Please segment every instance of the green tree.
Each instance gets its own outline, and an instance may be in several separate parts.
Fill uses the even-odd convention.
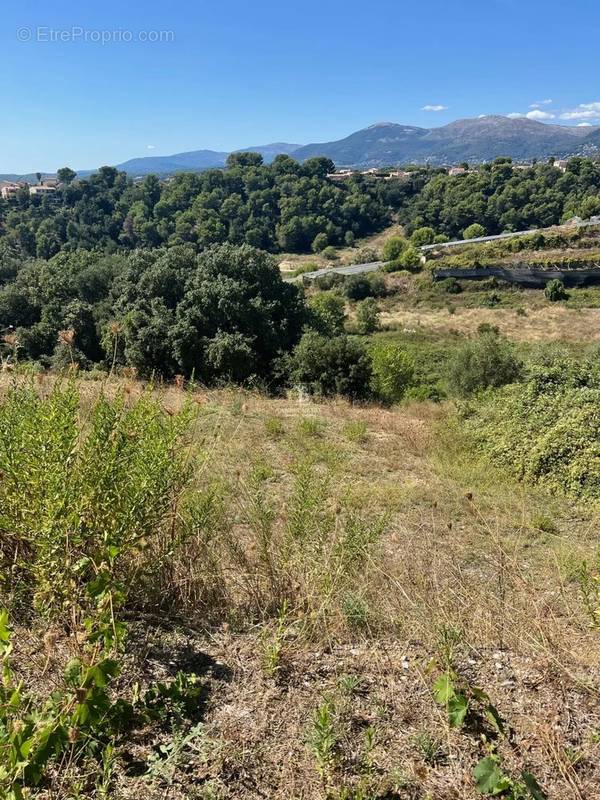
[[[379,326],[379,312],[376,300],[371,296],[358,303],[356,310],[356,326],[357,332],[363,335],[367,335],[376,331]]]
[[[325,291],[319,293],[312,297],[309,303],[309,307],[312,314],[312,324],[315,329],[323,335],[333,336],[343,332],[346,317],[345,310],[345,302],[343,297],[334,291]]]
[[[69,167],[64,167],[57,170],[57,177],[60,182],[67,185],[70,185],[76,177],[77,173]]]
[[[382,248],[381,257],[383,261],[388,262],[394,261],[398,259],[404,251],[408,248],[409,244],[405,237],[395,236],[386,240]]]
[[[386,403],[392,404],[400,401],[409,387],[413,379],[415,365],[411,357],[401,348],[396,345],[387,343],[379,343],[371,349],[372,371],[372,379],[371,384],[374,394]]]
[[[449,384],[452,391],[459,396],[466,396],[489,387],[498,387],[515,381],[521,376],[522,366],[514,353],[513,347],[505,340],[493,332],[486,332],[473,339],[468,341],[458,348],[450,363],[449,376]]]
[[[486,230],[481,224],[477,223],[473,223],[466,228],[463,232],[463,239],[467,240],[472,239],[484,237],[486,234]]]
[[[323,232],[317,234],[312,243],[311,248],[314,253],[319,253],[325,250],[329,242],[327,234]]]
[[[433,228],[425,226],[416,229],[411,236],[411,242],[414,247],[421,247],[421,246],[433,244],[435,239],[435,232]]]
[[[311,395],[322,396],[331,396],[340,395],[355,399],[364,399],[370,395],[371,365],[369,356],[364,346],[360,341],[346,336],[324,337],[315,332],[309,332],[304,335],[293,353],[290,376],[293,384],[301,387]]]

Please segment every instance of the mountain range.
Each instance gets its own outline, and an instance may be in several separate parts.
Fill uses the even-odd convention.
[[[600,155],[600,126],[579,127],[550,124],[524,118],[512,118],[491,115],[470,119],[461,119],[440,127],[424,128],[389,122],[377,123],[339,140],[305,145],[278,143],[248,147],[242,150],[261,153],[268,164],[279,154],[288,154],[301,161],[314,156],[324,156],[333,160],[338,167],[375,167],[408,164],[450,165],[462,162],[481,163],[504,155],[520,161],[577,155]],[[149,156],[131,159],[115,166],[135,177],[153,173],[163,176],[183,171],[197,171],[224,166],[229,153],[203,149],[165,156]],[[90,174],[95,170],[85,170],[78,173],[82,177]],[[0,175],[5,179],[13,179],[17,176]]]

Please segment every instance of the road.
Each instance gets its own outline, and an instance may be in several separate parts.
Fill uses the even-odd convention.
[[[371,262],[367,263],[344,266],[333,266],[324,268],[311,272],[303,273],[292,280],[300,280],[304,279],[313,280],[322,276],[333,273],[345,276],[367,273],[376,271],[382,267],[384,262]]]
[[[448,242],[430,245],[425,245],[419,248],[422,253],[438,249],[444,249],[472,244],[484,243],[539,233],[551,232],[564,228],[583,228],[595,226],[600,226],[600,215],[584,221],[580,221],[568,226],[554,226],[550,228],[513,232],[464,240],[455,240]],[[370,262],[346,266],[332,266],[302,274],[291,280],[299,280],[306,279],[311,281],[327,274],[333,273],[345,276],[372,272],[381,268],[384,262]]]

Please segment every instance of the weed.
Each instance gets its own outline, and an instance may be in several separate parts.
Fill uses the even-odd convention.
[[[314,712],[312,722],[307,739],[308,745],[315,759],[317,770],[324,784],[328,783],[337,761],[337,750],[339,745],[335,722],[335,706],[332,698],[325,698]]]
[[[288,611],[288,606],[287,601],[284,601],[280,609],[276,627],[274,632],[270,633],[266,630],[263,639],[263,667],[266,673],[271,677],[277,676],[281,669],[281,659],[286,633],[286,627]]]
[[[284,427],[282,422],[279,418],[275,417],[271,417],[266,419],[264,424],[266,433],[270,438],[277,439],[284,435]]]
[[[440,738],[425,730],[421,730],[411,737],[411,741],[414,746],[424,761],[430,766],[434,766],[445,762],[447,756]]]
[[[342,606],[344,617],[350,628],[357,630],[363,630],[368,627],[369,611],[369,606],[363,597],[353,592],[349,592],[343,598],[343,602]]]
[[[355,420],[347,423],[344,427],[344,434],[349,441],[356,443],[364,443],[368,437],[368,428],[365,422],[359,420]]]
[[[323,434],[325,426],[325,421],[312,417],[305,417],[298,422],[298,431],[303,435],[310,438],[321,438]]]
[[[494,796],[501,795],[508,800],[545,800],[546,796],[531,773],[524,771],[519,780],[513,778],[504,771],[499,755],[492,753],[479,761],[474,770],[474,775],[479,792],[485,796]]]
[[[535,514],[531,520],[531,526],[536,530],[546,533],[555,535],[559,533],[559,530],[556,524],[552,518],[543,514]]]
[[[342,693],[348,696],[352,696],[360,692],[363,683],[361,677],[355,674],[343,674],[338,679],[338,687]]]
[[[596,627],[600,626],[600,573],[591,570],[587,562],[582,562],[578,575],[580,589],[584,608],[593,626]]]

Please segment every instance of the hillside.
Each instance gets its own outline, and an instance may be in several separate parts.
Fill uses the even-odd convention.
[[[453,164],[463,161],[474,162],[488,161],[499,156],[508,156],[518,160],[549,157],[576,152],[592,137],[599,134],[597,129],[551,125],[527,119],[511,119],[501,116],[488,116],[481,118],[459,120],[438,128],[424,129],[390,123],[381,123],[367,128],[338,141],[307,145],[294,153],[294,157],[301,160],[314,156],[328,156],[339,165],[357,165],[376,166],[407,163]]]
[[[56,392],[49,377],[35,389],[1,387],[0,422],[10,421],[0,455],[18,470],[0,484],[5,519],[13,526],[0,540],[13,565],[1,591],[11,616],[0,620],[6,684],[24,682],[7,712],[9,729],[26,740],[29,762],[44,772],[43,788],[33,786],[30,796],[205,799],[405,800],[479,798],[474,769],[493,751],[499,774],[519,784],[522,771],[532,775],[539,792],[512,797],[592,800],[598,780],[598,633],[580,596],[579,569],[598,550],[597,515],[507,479],[467,449],[448,409],[426,403],[393,410],[355,406],[339,400],[319,405],[239,391],[196,392],[190,409],[184,392],[172,387],[150,394],[138,383],[116,379],[102,385],[84,380]],[[439,692],[445,677],[468,705],[457,719]],[[30,731],[26,703],[45,724],[58,758]],[[50,628],[45,618],[59,603],[69,612]],[[33,591],[37,612],[24,616],[21,603]],[[111,553],[95,578],[91,556]],[[83,608],[95,627],[87,635],[79,620]],[[30,787],[36,776],[32,766],[16,784]],[[108,645],[92,644],[96,629],[110,637]],[[72,450],[65,437],[80,427],[80,440]],[[15,775],[11,748],[6,775]]]

